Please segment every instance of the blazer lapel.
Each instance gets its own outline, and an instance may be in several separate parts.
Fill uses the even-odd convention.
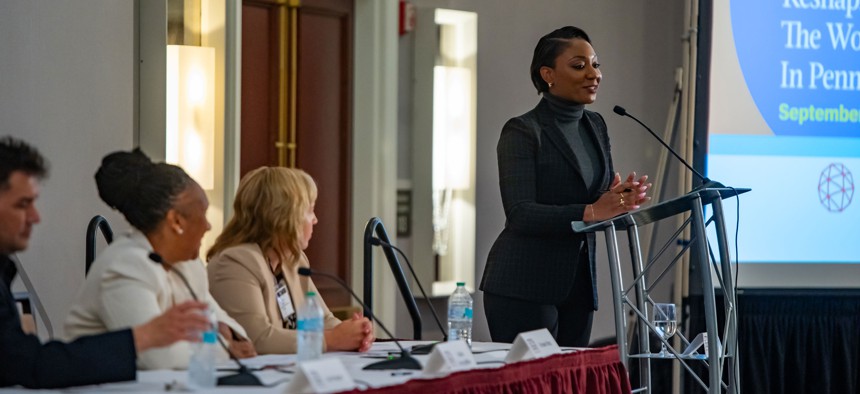
[[[557,149],[580,177],[582,182],[581,169],[568,142],[559,128],[558,128],[550,110],[549,109],[545,99],[542,99],[536,109],[538,121],[541,127],[542,137],[546,137]]]
[[[607,181],[608,177],[606,176],[609,170],[609,157],[607,156],[608,148],[604,143],[604,140],[598,136],[598,132],[594,123],[588,113],[584,113],[582,118],[586,121],[581,123],[586,125],[589,130],[590,137],[598,148],[598,152],[601,162],[603,165],[603,180],[597,190],[603,190],[608,189],[609,183],[607,183],[612,181]],[[607,131],[603,130],[604,134]]]

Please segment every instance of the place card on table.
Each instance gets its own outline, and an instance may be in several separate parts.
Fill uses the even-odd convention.
[[[468,370],[474,368],[477,364],[467,343],[463,340],[440,343],[435,345],[425,366],[422,372],[430,374]]]
[[[505,363],[511,363],[528,360],[547,357],[562,352],[560,348],[555,340],[547,329],[542,329],[519,333],[505,359]]]
[[[340,359],[334,358],[325,358],[299,363],[297,366],[295,375],[286,388],[285,393],[291,394],[296,393],[332,393],[344,391],[356,388],[357,386],[353,379],[349,374]]]
[[[685,356],[693,355],[697,352],[699,348],[704,347],[704,354],[707,358],[709,355],[708,334],[705,332],[698,334],[685,350],[681,354]],[[717,347],[719,352],[723,351],[722,350],[721,343],[718,337],[717,339]]]

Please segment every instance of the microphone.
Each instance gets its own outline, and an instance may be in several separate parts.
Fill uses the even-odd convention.
[[[370,243],[374,245],[387,247],[395,250],[403,257],[421,293],[422,294],[441,333],[443,338],[442,342],[447,341],[448,335],[441,322],[432,304],[415,272],[411,263],[402,250],[395,246],[376,237],[370,238]],[[429,354],[437,343],[432,343],[432,344],[413,346],[411,350],[412,354],[420,355],[421,354]]]
[[[421,370],[422,367],[418,361],[412,357],[409,351],[405,350],[399,342],[383,324],[380,320],[374,317],[372,312],[353,291],[351,288],[338,277],[327,273],[313,271],[309,268],[305,267],[300,267],[297,274],[309,277],[313,275],[322,276],[333,280],[350,293],[350,294],[369,314],[368,318],[376,322],[379,326],[392,340],[402,353],[399,358],[385,360],[368,365],[363,368],[365,370],[381,370],[402,369]]]
[[[54,338],[54,333],[51,321],[41,301],[20,260],[17,256],[17,254],[10,254],[8,257],[13,263],[16,268],[17,272],[23,283],[27,291],[28,296],[36,310],[39,314],[48,333],[49,338]]]
[[[236,374],[219,377],[217,380],[217,386],[264,386],[262,382],[232,353],[219,335],[216,335],[219,344],[225,350],[229,356],[238,366],[238,370]],[[148,256],[151,261],[164,267],[165,269],[178,275],[195,301],[200,301],[190,285],[186,277],[178,270],[174,270],[172,266],[166,264],[161,256],[155,252],[151,252]]]
[[[627,112],[623,107],[616,105],[613,109],[614,112],[619,115],[628,117],[634,120],[644,128],[656,139],[687,168],[691,171],[701,180],[702,184],[692,190],[695,191],[707,188],[724,188],[725,186],[719,182],[711,180],[703,175],[695,169],[685,160],[670,146],[660,137],[646,125],[638,119]]]

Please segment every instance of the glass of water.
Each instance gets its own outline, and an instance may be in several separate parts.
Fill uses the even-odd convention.
[[[666,340],[672,337],[676,332],[677,328],[676,311],[675,304],[669,303],[655,303],[654,306],[652,316],[652,322],[656,328],[659,335]],[[668,357],[672,354],[667,351],[666,345],[661,340],[661,351],[658,355],[661,357]]]

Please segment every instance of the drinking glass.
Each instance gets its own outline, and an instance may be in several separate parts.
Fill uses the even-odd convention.
[[[670,338],[676,333],[677,325],[675,304],[669,303],[655,303],[652,314],[652,322],[656,328],[659,335],[666,340]],[[658,355],[661,357],[669,357],[671,353],[667,351],[665,343],[661,340],[661,351]]]

